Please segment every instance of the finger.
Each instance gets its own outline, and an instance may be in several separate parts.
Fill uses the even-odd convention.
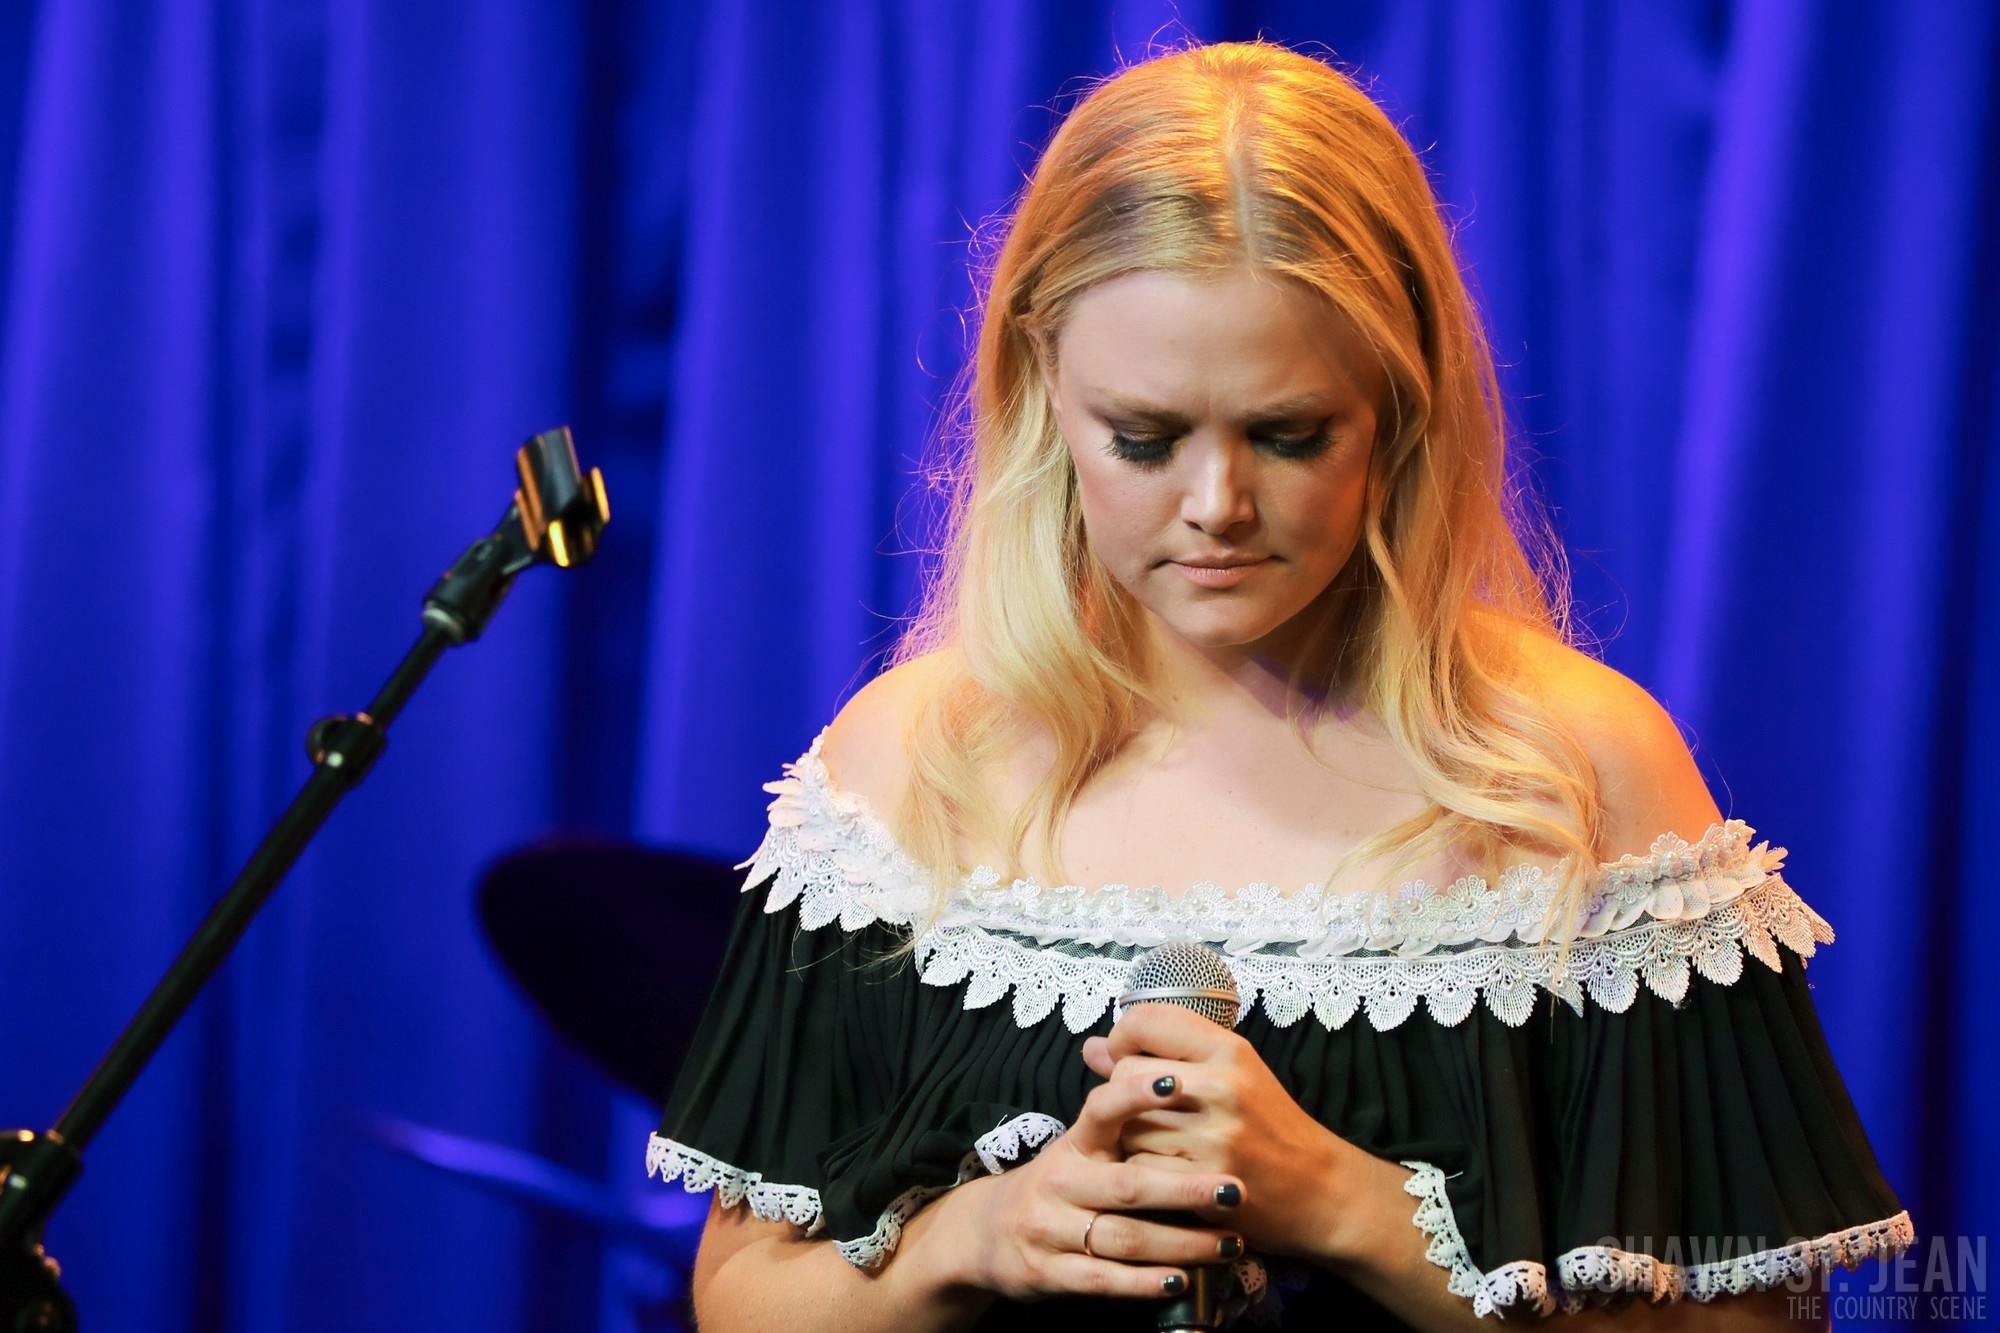
[[[1209,1139],[1198,1131],[1187,1116],[1144,1116],[1127,1122],[1119,1142],[1124,1160],[1176,1171],[1214,1171],[1223,1164]]]
[[[1236,1225],[1232,1220],[1238,1216],[1245,1196],[1238,1177],[1208,1171],[1198,1160],[1179,1155],[1168,1156],[1142,1152],[1126,1156],[1125,1164],[1163,1171],[1188,1173],[1221,1182],[1201,1203],[1188,1206],[1184,1211],[1193,1213],[1211,1225],[1226,1228]]]
[[[1223,1173],[1175,1171],[1121,1161],[1098,1164],[1067,1181],[1063,1192],[1070,1205],[1096,1212],[1184,1211],[1211,1211],[1238,1206],[1245,1195],[1240,1177]]]
[[[1048,1284],[1054,1291],[1130,1299],[1155,1299],[1178,1295],[1186,1290],[1187,1277],[1183,1269],[1157,1266],[1136,1266],[1108,1259],[1098,1259],[1080,1254],[1063,1254],[1049,1257],[1045,1268]]]
[[[1087,1101],[1085,1111],[1060,1139],[1085,1160],[1110,1164],[1117,1162],[1123,1156],[1119,1141],[1122,1128],[1121,1123],[1090,1116]]]
[[[1155,1071],[1181,1068],[1164,1061],[1142,1069],[1138,1065],[1091,1090],[1071,1131],[1076,1137],[1075,1146],[1087,1156],[1113,1156],[1125,1123],[1137,1115],[1183,1104],[1185,1099],[1180,1087],[1182,1075]]]
[[[1093,1036],[1085,1040],[1082,1052],[1085,1063],[1093,1072],[1104,1078],[1111,1078],[1116,1059],[1110,1054],[1108,1044],[1104,1038],[1099,1036]]]
[[[1198,1109],[1224,1091],[1224,1087],[1203,1065],[1151,1056],[1127,1056],[1115,1062],[1109,1082],[1130,1085],[1150,1106],[1183,1109]]]
[[[1209,1060],[1240,1042],[1233,1031],[1179,1006],[1154,1002],[1137,1004],[1125,1010],[1109,1033],[1108,1046],[1114,1058],[1143,1054],[1190,1062]]]
[[[1171,1153],[1158,1153],[1144,1149],[1128,1152],[1125,1161],[1155,1169],[1185,1173],[1200,1172],[1206,1169],[1199,1163],[1183,1155]],[[1223,1216],[1228,1216],[1228,1209],[1209,1209]]]
[[[1241,1235],[1228,1229],[1178,1225],[1153,1219],[1108,1212],[1100,1214],[1091,1226],[1091,1256],[1137,1264],[1183,1266],[1214,1264],[1236,1258],[1243,1252]]]

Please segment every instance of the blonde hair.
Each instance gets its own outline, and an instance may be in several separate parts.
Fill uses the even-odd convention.
[[[1245,266],[1321,292],[1377,353],[1386,384],[1356,554],[1306,614],[1317,622],[1294,684],[1345,691],[1375,714],[1419,778],[1429,812],[1375,836],[1344,860],[1412,862],[1430,850],[1469,849],[1490,865],[1502,847],[1526,844],[1570,856],[1573,869],[1590,870],[1601,815],[1595,777],[1579,745],[1527,689],[1518,658],[1521,633],[1564,634],[1507,511],[1504,426],[1492,358],[1421,164],[1383,113],[1347,78],[1320,62],[1269,43],[1193,46],[1128,68],[1101,84],[1070,113],[1039,162],[990,272],[946,537],[917,618],[895,652],[898,661],[942,653],[908,740],[913,770],[896,823],[904,845],[949,886],[962,838],[1019,851],[1036,826],[1053,869],[1066,812],[1083,786],[1153,715],[1136,604],[1089,550],[1072,465],[1036,358],[1053,351],[1075,300],[1097,283],[1138,270],[1207,275]],[[1025,801],[1005,810],[989,779],[1024,738],[1040,733],[1052,762]]]

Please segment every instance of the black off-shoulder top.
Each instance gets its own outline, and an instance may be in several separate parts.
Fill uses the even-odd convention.
[[[953,1185],[1019,1164],[1062,1133],[1097,1080],[1080,1059],[1084,1037],[1107,1031],[1134,957],[1167,939],[1207,941],[1229,961],[1245,1004],[1239,1028],[1302,1107],[1347,1141],[1411,1169],[1412,1220],[1450,1286],[1482,1315],[1543,1313],[1632,1296],[1700,1301],[1788,1284],[1912,1244],[1913,1227],[1881,1175],[1820,1030],[1803,965],[1833,933],[1778,875],[1783,857],[1736,820],[1599,868],[1584,921],[1566,945],[1542,936],[1557,877],[1532,865],[1484,879],[1349,895],[1201,885],[1172,897],[1157,889],[1048,887],[975,871],[928,927],[930,881],[861,800],[833,787],[815,744],[771,790],[769,833],[751,863],[721,976],[646,1159],[652,1173],[826,1240],[863,1268],[892,1262],[903,1223]],[[1402,1326],[1333,1274],[1249,1255],[1233,1266],[1231,1317],[1299,1327]],[[1151,1328],[1145,1303],[1079,1299],[993,1306],[980,1328]]]

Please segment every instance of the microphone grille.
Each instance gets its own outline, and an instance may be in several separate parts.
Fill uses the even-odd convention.
[[[1240,1013],[1240,1000],[1234,974],[1224,959],[1215,949],[1198,942],[1175,941],[1156,946],[1135,961],[1126,993],[1117,1000],[1119,1013],[1133,1004],[1153,1002],[1174,1004],[1191,1010],[1224,1027],[1234,1028]]]

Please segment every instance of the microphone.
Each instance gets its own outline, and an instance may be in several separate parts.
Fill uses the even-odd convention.
[[[1153,1002],[1166,1003],[1189,1009],[1216,1024],[1233,1029],[1239,1020],[1240,998],[1233,972],[1218,951],[1203,943],[1176,941],[1157,946],[1135,960],[1127,990],[1117,998],[1115,1010],[1117,1017],[1134,1004]]]
[[[1240,1015],[1240,998],[1233,973],[1219,952],[1202,943],[1177,941],[1159,945],[1135,960],[1127,990],[1115,1002],[1116,1017],[1139,1003],[1163,1003],[1183,1007],[1219,1025],[1233,1029]],[[1221,1326],[1221,1280],[1227,1270],[1221,1265],[1194,1265],[1188,1269],[1188,1287],[1180,1296],[1161,1301],[1156,1309],[1155,1328],[1160,1333],[1205,1333]],[[1183,1226],[1195,1221],[1191,1213],[1156,1214],[1154,1220]]]

